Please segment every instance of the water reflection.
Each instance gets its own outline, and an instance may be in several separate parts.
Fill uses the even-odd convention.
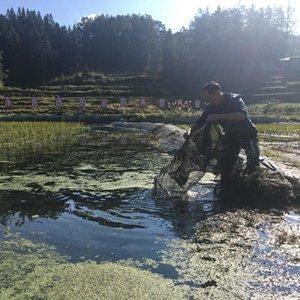
[[[96,194],[79,190],[62,190],[60,194],[50,193],[37,189],[30,192],[16,191],[1,191],[0,196],[0,222],[12,232],[18,232],[24,237],[34,241],[48,243],[55,246],[59,252],[70,257],[71,261],[78,261],[84,258],[98,261],[126,259],[130,258],[137,259],[149,258],[159,260],[159,252],[166,247],[167,241],[177,238],[189,238],[194,231],[196,223],[203,217],[203,210],[200,204],[176,202],[160,202],[152,197],[152,191],[148,189],[129,188],[112,191],[102,191]],[[173,273],[163,268],[162,273]]]
[[[160,199],[155,199],[152,195],[152,191],[148,189],[131,188],[111,191],[103,191],[96,194],[85,191],[77,190],[61,190],[59,194],[44,191],[40,185],[32,186],[32,191],[26,191],[10,190],[0,191],[0,221],[2,225],[8,225],[16,227],[21,227],[27,222],[34,222],[38,220],[50,218],[55,219],[62,217],[64,213],[107,227],[127,229],[144,229],[145,231],[154,224],[158,220],[162,222],[169,222],[172,226],[172,230],[176,236],[183,238],[189,238],[194,232],[195,226],[199,220],[205,217],[205,212],[200,201],[183,201],[179,199],[174,199],[174,201],[167,201]]]
[[[55,219],[65,210],[67,206],[65,202],[58,201],[54,201],[52,194],[46,193],[30,192],[14,190],[14,191],[7,190],[5,191],[0,191],[0,223],[3,225],[7,225],[9,224],[18,227],[22,226],[26,221],[33,222],[37,217],[44,218],[50,218]]]
[[[1,167],[1,171],[0,178],[2,185],[0,204],[1,203],[0,211],[3,222],[13,214],[20,213],[20,218],[26,217],[30,220],[32,215],[36,215],[53,218],[60,214],[70,206],[68,202],[73,197],[77,207],[87,205],[91,210],[98,209],[108,209],[109,206],[113,206],[120,201],[121,197],[114,193],[106,198],[101,195],[83,194],[80,189],[76,196],[76,191],[63,190],[56,194],[49,192],[49,188],[44,191],[45,186],[51,187],[56,185],[55,176],[65,176],[65,180],[70,179],[74,180],[81,178],[98,180],[99,182],[104,181],[114,180],[119,176],[126,172],[142,170],[151,167],[151,161],[146,159],[140,160],[140,152],[154,149],[148,145],[141,143],[140,137],[132,136],[125,139],[129,146],[124,147],[124,138],[122,143],[118,143],[119,135],[101,133],[95,134],[91,132],[90,135],[83,135],[79,138],[79,142],[71,147],[58,146],[53,148],[51,153],[46,146],[45,150],[38,153],[30,151],[17,152],[23,157],[18,157],[17,161],[8,159],[0,161]],[[30,179],[31,173],[33,178],[38,176],[42,178],[51,175],[53,181],[45,182],[42,187],[41,182],[32,182]],[[18,189],[13,190],[9,188],[12,183],[11,177],[21,180]],[[90,165],[94,168],[80,168],[82,165],[86,166]],[[130,148],[134,151],[126,151]],[[85,200],[85,203],[82,202],[81,198]],[[105,140],[105,145],[101,143]],[[79,189],[85,188],[78,186]]]

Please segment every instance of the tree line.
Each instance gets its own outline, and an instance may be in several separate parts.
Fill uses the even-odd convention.
[[[69,74],[81,71],[91,71],[107,73],[146,73],[160,80],[167,89],[173,91],[196,91],[204,81],[213,79],[221,82],[226,86],[257,86],[262,80],[266,70],[273,66],[276,59],[289,54],[299,54],[294,46],[299,44],[299,39],[293,32],[293,23],[291,10],[285,10],[279,7],[270,7],[258,9],[254,6],[247,8],[242,6],[228,9],[219,8],[212,12],[208,10],[199,10],[189,26],[174,34],[159,21],[154,20],[150,15],[122,15],[116,16],[100,15],[94,18],[84,18],[72,27],[60,26],[50,14],[43,16],[37,11],[20,8],[16,11],[10,9],[4,14],[0,15],[0,50],[2,54],[1,60],[5,84],[13,86],[32,87],[47,83],[51,79],[62,74]],[[0,71],[0,81],[3,75]]]

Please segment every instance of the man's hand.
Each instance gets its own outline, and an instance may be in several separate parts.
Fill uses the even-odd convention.
[[[186,131],[183,135],[183,136],[186,141],[189,137],[188,131],[187,133]]]
[[[191,131],[191,129],[188,130],[188,131],[183,134],[184,139],[187,140],[189,139]]]

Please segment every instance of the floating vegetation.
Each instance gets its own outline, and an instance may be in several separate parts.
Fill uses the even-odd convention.
[[[116,263],[107,262],[99,264],[92,261],[81,263],[70,263],[67,258],[59,255],[53,247],[43,244],[36,244],[24,239],[14,237],[6,241],[3,241],[0,245],[0,299],[7,299],[28,299],[188,299],[189,288],[185,285],[177,286],[171,280],[159,275],[134,267],[126,265],[126,262]]]

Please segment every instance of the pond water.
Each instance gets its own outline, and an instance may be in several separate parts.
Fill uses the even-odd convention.
[[[0,179],[0,223],[11,233],[19,233],[23,237],[36,242],[44,242],[54,245],[60,253],[69,256],[72,261],[91,259],[98,261],[117,260],[130,258],[159,260],[158,252],[173,238],[188,238],[194,231],[195,225],[208,211],[206,200],[185,202],[180,201],[168,202],[156,199],[152,194],[153,177],[163,165],[169,163],[170,157],[162,154],[149,144],[149,137],[142,135],[93,133],[89,136],[84,136],[78,144],[64,152],[25,154],[23,158],[2,172]],[[210,188],[204,189],[202,193],[211,193]],[[4,237],[4,229],[0,236]]]
[[[126,133],[109,133],[95,130],[89,134],[81,136],[79,142],[71,147],[63,147],[52,152],[24,153],[18,162],[1,162],[2,168],[0,175],[0,240],[9,239],[11,235],[17,235],[37,243],[44,243],[54,246],[59,253],[68,257],[71,262],[79,262],[89,260],[100,262],[130,260],[142,262],[142,267],[171,279],[178,279],[186,275],[189,264],[179,266],[171,262],[172,255],[180,254],[179,261],[190,260],[190,251],[183,244],[193,238],[199,222],[220,211],[218,205],[213,198],[213,184],[207,183],[193,188],[194,196],[187,201],[178,200],[170,201],[155,198],[152,193],[153,179],[163,165],[168,163],[172,157],[161,153],[155,148],[150,136]],[[187,275],[183,283],[196,287],[204,283],[202,277]],[[269,246],[261,242],[261,246],[255,250],[258,254]],[[265,241],[265,236],[261,235],[261,241]]]

